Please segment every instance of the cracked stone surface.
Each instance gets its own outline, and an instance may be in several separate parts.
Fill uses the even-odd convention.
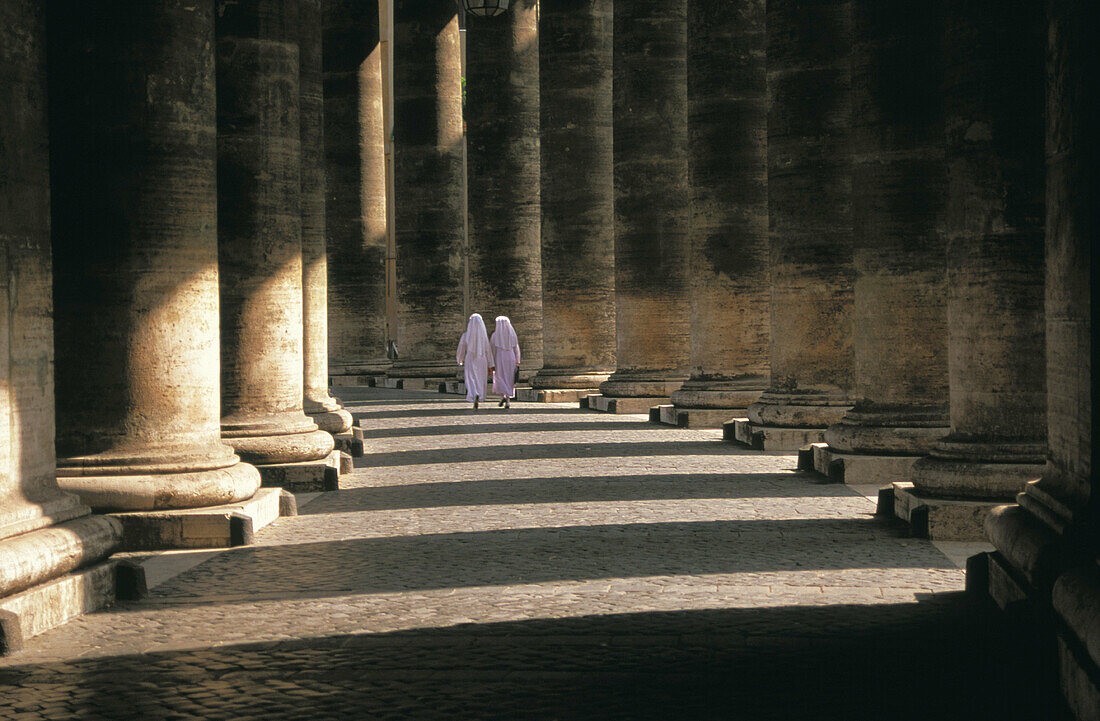
[[[971,608],[962,594],[964,574],[928,542],[906,537],[900,525],[874,516],[874,503],[845,485],[821,485],[795,471],[796,456],[749,451],[721,442],[719,430],[686,430],[648,425],[644,418],[591,413],[566,405],[516,403],[509,412],[493,406],[474,412],[462,401],[432,393],[349,387],[335,393],[362,423],[368,451],[338,492],[322,494],[257,534],[255,545],[219,552],[153,589],[149,597],[82,618],[29,641],[24,652],[0,661],[0,719],[417,719],[946,718],[1035,718],[1035,710],[1002,690],[1028,669],[1007,666],[1011,636]]]

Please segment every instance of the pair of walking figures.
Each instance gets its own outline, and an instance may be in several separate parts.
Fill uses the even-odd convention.
[[[492,377],[492,391],[502,396],[498,405],[510,409],[510,401],[515,395],[515,382],[521,355],[516,333],[507,316],[498,316],[495,320],[495,329],[490,339],[484,321],[480,314],[474,313],[469,319],[466,331],[462,334],[457,351],[457,363],[463,366],[467,401],[472,401],[475,410],[487,392],[488,379]]]

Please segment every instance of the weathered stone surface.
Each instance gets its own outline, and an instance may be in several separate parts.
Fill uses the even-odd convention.
[[[725,440],[740,443],[756,450],[773,451],[796,451],[815,443],[821,443],[824,439],[824,429],[804,428],[786,428],[771,426],[755,425],[747,418],[727,420],[723,425],[723,436]]]
[[[918,4],[885,4],[872,0],[853,0],[852,107],[852,216],[855,272],[853,319],[856,406],[826,432],[826,440],[836,451],[890,455],[924,455],[948,432],[948,403],[945,218],[946,202],[946,174],[941,86],[943,74],[942,33],[943,5],[940,0]]]
[[[766,67],[765,62],[765,4],[760,0],[705,0],[688,3],[688,156],[691,193],[690,280],[691,316],[690,359],[691,379],[671,395],[672,404],[683,409],[743,409],[758,399],[768,384],[770,273],[768,260]],[[699,418],[708,417],[710,427],[721,413],[707,412],[684,415]]]
[[[340,375],[344,384],[350,372],[360,373],[387,368],[386,272],[387,216],[382,54],[378,0],[323,0],[324,148],[326,186],[325,205],[328,264],[328,362],[331,375]]]
[[[852,331],[854,269],[852,263],[852,172],[849,139],[851,127],[851,0],[773,0],[767,3],[768,163],[768,200],[771,279],[770,388],[749,410],[749,420],[763,426],[823,428],[840,419],[852,403],[854,353]]]
[[[539,32],[541,186],[541,228],[543,367],[532,380],[534,388],[583,389],[598,387],[615,368],[614,240],[612,90],[613,0],[556,0],[540,3]]]
[[[303,413],[303,290],[300,197],[300,156],[298,3],[290,0],[258,0],[244,4],[221,3],[216,23],[218,155],[218,226],[221,317],[222,435],[245,461],[264,464],[305,461],[324,457],[333,450],[333,439]]]
[[[911,482],[892,483],[891,490],[894,500],[893,512],[896,517],[910,524],[911,533],[918,537],[936,541],[985,541],[984,521],[990,510],[998,504],[994,501],[961,500],[927,495],[916,489]]]
[[[690,187],[688,180],[687,132],[687,4],[685,0],[638,0],[614,4],[613,68],[615,208],[616,371],[600,386],[603,396],[666,398],[688,378],[690,317],[689,278]]]
[[[251,498],[242,502],[202,508],[162,511],[114,513],[109,516],[123,527],[123,538],[121,550],[128,551],[188,548],[223,548],[251,543],[255,532],[275,521],[281,515],[281,490],[274,488],[262,488]]]
[[[335,434],[347,430],[352,425],[352,418],[328,392],[327,262],[325,220],[325,160],[322,59],[322,0],[299,0],[299,82],[301,169],[300,177],[301,205],[303,316],[303,410],[322,430]]]
[[[839,451],[828,442],[812,444],[812,470],[834,482],[852,485],[877,484],[884,485],[905,480],[909,476],[911,467],[921,457],[913,455],[880,455],[852,454]]]
[[[929,494],[1009,499],[1042,474],[1045,450],[1045,357],[1043,299],[1045,181],[1043,135],[1045,16],[1044,7],[1031,2],[975,3],[950,2],[947,6],[946,130],[949,195],[947,210],[948,250],[948,307],[951,431],[914,469],[912,479],[917,488]]]
[[[464,311],[464,209],[463,137],[461,95],[461,52],[456,3],[451,0],[396,0],[394,6],[394,159],[397,302],[396,341],[402,357],[389,372],[397,378],[450,376],[455,363],[455,350],[466,323]]]
[[[4,624],[0,638],[0,656],[21,650],[30,639],[85,614],[97,611],[113,603],[116,598],[116,562],[107,561],[65,574],[16,594],[0,598],[0,623]]]
[[[246,499],[259,487],[259,475],[220,440],[214,54],[214,7],[164,0],[132,8],[94,2],[56,9],[49,16],[55,332],[60,484],[97,509],[126,510],[216,505]]]
[[[512,0],[507,13],[493,17],[468,17],[466,81],[467,101],[467,154],[469,311],[482,313],[491,334],[495,315],[507,315],[518,335],[522,352],[521,372],[525,378],[543,366],[542,279],[540,241],[539,36],[537,0]]]
[[[323,459],[294,463],[266,464],[257,466],[265,487],[277,487],[296,493],[302,493],[338,490],[341,467],[341,452],[335,450]]]

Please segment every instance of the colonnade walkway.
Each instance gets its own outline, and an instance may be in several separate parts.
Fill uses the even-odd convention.
[[[300,516],[281,519],[257,534],[255,545],[204,555],[183,553],[170,557],[189,568],[153,587],[148,598],[95,613],[29,641],[24,652],[0,661],[0,719],[485,719],[1046,718],[1017,688],[1034,670],[1004,665],[1027,654],[1005,653],[1006,633],[977,615],[963,593],[964,573],[931,543],[906,537],[900,526],[874,515],[874,501],[846,486],[821,484],[795,471],[795,456],[742,450],[718,440],[720,433],[651,426],[642,417],[595,414],[564,405],[515,404],[509,412],[431,393],[358,388],[336,391],[364,428],[368,449],[339,491],[301,500]]]

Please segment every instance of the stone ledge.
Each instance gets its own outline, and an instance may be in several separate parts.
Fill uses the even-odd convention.
[[[352,457],[362,457],[365,452],[365,448],[362,433],[362,429],[357,426],[353,426],[350,430],[344,433],[334,434],[335,450],[345,453]]]
[[[250,544],[255,532],[279,518],[281,506],[281,490],[274,488],[261,488],[252,498],[242,502],[211,507],[165,511],[131,512],[109,514],[123,525],[122,551],[153,550],[184,548],[221,548]]]
[[[813,443],[809,449],[809,453],[800,453],[800,470],[811,470],[827,478],[833,482],[854,485],[879,483],[884,485],[902,481],[909,477],[909,472],[912,466],[922,456],[887,456],[840,453],[830,448],[827,443]],[[806,461],[812,453],[812,468],[806,468]]]
[[[588,396],[589,409],[614,414],[627,414],[648,415],[651,407],[662,404],[668,400],[667,398],[651,397],[610,397],[603,395],[593,396]],[[595,403],[593,407],[593,398]]]
[[[670,404],[663,404],[649,408],[650,422],[684,428],[723,428],[724,424],[739,413],[744,413],[744,409],[681,408]]]
[[[597,392],[597,389],[551,389],[517,388],[515,400],[523,402],[550,403],[569,403],[580,402],[586,396]]]
[[[330,491],[339,489],[339,478],[341,470],[341,452],[335,449],[325,458],[313,461],[278,464],[254,464],[260,472],[262,486],[283,488],[292,492]]]
[[[581,397],[578,402],[579,409],[596,410],[595,404],[597,399],[601,397],[601,394],[597,393],[590,393]]]
[[[985,541],[984,520],[990,509],[998,505],[1003,505],[1004,501],[975,501],[938,498],[919,493],[910,482],[894,482],[889,488],[893,503],[892,514],[910,525],[912,536],[937,541]]]
[[[813,444],[823,442],[825,428],[793,428],[764,426],[752,424],[747,418],[736,418],[723,423],[723,438],[728,441],[741,444],[756,450],[769,451],[797,451]]]
[[[21,592],[0,599],[0,656],[20,651],[25,641],[80,616],[107,606],[116,601],[116,561],[108,561],[69,573]]]

